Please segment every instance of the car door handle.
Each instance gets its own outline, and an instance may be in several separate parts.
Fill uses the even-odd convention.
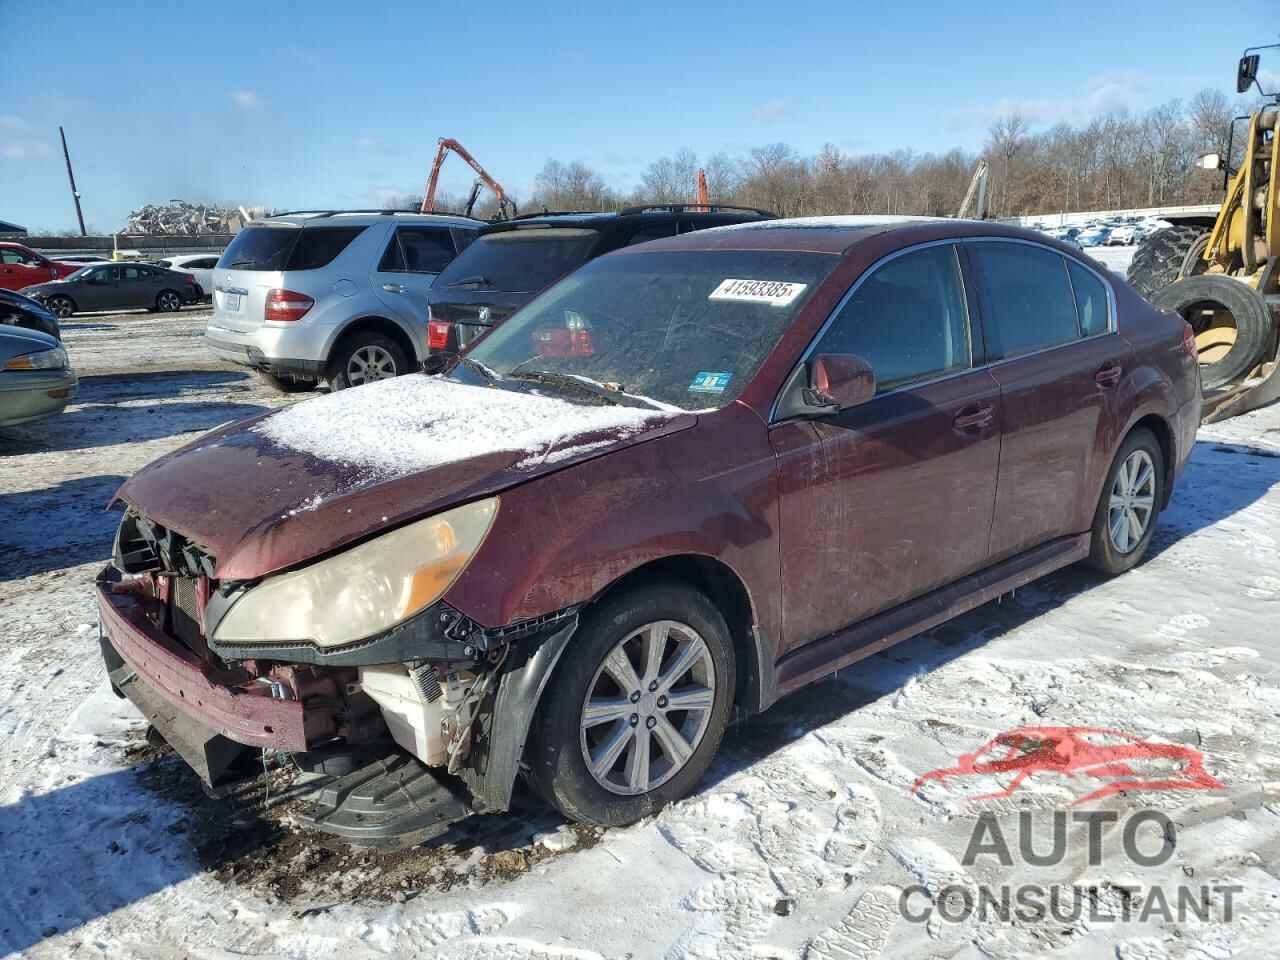
[[[989,427],[994,420],[994,408],[988,404],[972,404],[965,407],[954,417],[953,424],[957,430],[966,431],[977,431]]]
[[[1095,381],[1099,386],[1106,387],[1114,386],[1120,380],[1122,373],[1122,366],[1117,362],[1111,362],[1100,368],[1095,374]]]
[[[408,292],[407,287],[402,284],[388,283],[383,283],[382,288],[387,292],[404,294]]]

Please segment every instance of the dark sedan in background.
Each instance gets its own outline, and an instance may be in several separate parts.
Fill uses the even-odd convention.
[[[173,312],[180,310],[183,304],[199,301],[202,295],[192,276],[149,264],[119,263],[88,265],[63,279],[30,286],[20,292],[41,302],[60,318],[66,318],[77,312],[146,309],[154,311]]]
[[[60,340],[61,336],[58,318],[41,303],[24,295],[0,289],[0,324],[39,331]]]

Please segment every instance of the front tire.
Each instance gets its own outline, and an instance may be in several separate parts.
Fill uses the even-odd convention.
[[[390,379],[410,372],[408,360],[399,345],[389,338],[375,332],[356,332],[340,342],[329,365],[329,380],[331,388],[335,391],[379,380]]]
[[[50,298],[46,301],[48,308],[60,319],[66,319],[72,316],[76,310],[76,305],[69,297],[61,296],[55,296]]]
[[[1147,428],[1133,430],[1121,446],[1112,463],[1095,513],[1088,564],[1103,573],[1112,576],[1129,571],[1143,559],[1152,538],[1165,492],[1166,465],[1163,451],[1156,437]]]
[[[586,614],[537,712],[529,758],[532,779],[544,797],[569,819],[611,827],[632,823],[689,794],[703,777],[725,733],[732,707],[736,668],[733,645],[722,615],[705,595],[677,581],[664,580],[628,590],[606,599]]]

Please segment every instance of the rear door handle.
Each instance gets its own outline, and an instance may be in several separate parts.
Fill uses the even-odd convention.
[[[383,283],[382,288],[387,292],[404,294],[408,292],[406,287],[402,284],[388,283]]]
[[[1100,368],[1095,374],[1095,381],[1099,386],[1106,387],[1114,386],[1120,380],[1122,373],[1122,366],[1117,362],[1111,362]]]
[[[972,404],[965,407],[955,416],[953,423],[956,429],[964,431],[977,431],[989,427],[994,420],[994,408],[988,404]]]

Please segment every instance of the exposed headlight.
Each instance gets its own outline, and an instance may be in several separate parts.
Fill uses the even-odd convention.
[[[464,570],[490,530],[498,507],[498,498],[488,498],[418,521],[307,567],[269,577],[247,591],[228,611],[217,625],[212,636],[218,643],[247,643],[309,641],[323,647],[343,645],[368,638],[408,618],[438,600]]]
[[[65,369],[68,365],[68,358],[65,350],[62,346],[18,356],[6,361],[3,370],[26,370]]]

